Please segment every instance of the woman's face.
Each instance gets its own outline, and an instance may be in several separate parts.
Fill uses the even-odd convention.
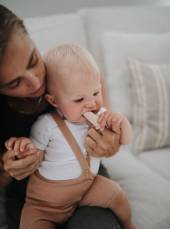
[[[18,97],[23,98],[23,97],[32,98],[41,96],[45,91],[45,85],[46,87],[45,80],[45,67],[41,56],[37,49],[35,48],[34,44],[30,38],[30,37],[21,32],[12,36],[9,43],[4,56],[0,64],[0,93],[3,94],[14,97]]]

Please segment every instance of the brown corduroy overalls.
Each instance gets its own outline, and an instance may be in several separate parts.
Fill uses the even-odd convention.
[[[49,180],[45,178],[37,171],[31,176],[28,185],[27,189],[26,202],[24,205],[22,212],[20,225],[20,229],[52,229],[56,228],[56,223],[61,223],[67,220],[73,213],[75,209],[79,206],[97,206],[106,208],[115,209],[114,202],[115,197],[122,191],[121,187],[115,182],[109,179],[99,175],[94,175],[90,170],[88,162],[85,158],[81,151],[79,146],[68,128],[62,119],[57,115],[53,114],[53,118],[54,118],[64,136],[70,145],[76,157],[80,164],[82,170],[82,174],[78,178],[66,180]]]

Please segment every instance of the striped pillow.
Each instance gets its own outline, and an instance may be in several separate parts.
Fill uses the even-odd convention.
[[[147,64],[143,63],[138,60],[130,58],[129,61],[129,65],[131,72],[132,77],[131,82],[133,98],[133,115],[134,137],[134,142],[133,147],[136,152],[142,152],[146,150],[157,149],[155,148],[165,147],[170,145],[170,66],[165,65]]]

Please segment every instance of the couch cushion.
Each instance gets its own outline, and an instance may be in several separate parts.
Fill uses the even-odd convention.
[[[111,31],[106,31],[103,35],[103,52],[105,63],[105,67],[106,77],[108,85],[111,102],[112,108],[117,111],[122,112],[132,121],[132,97],[130,85],[130,71],[128,65],[128,56],[137,57],[141,59],[155,63],[170,63],[170,33],[156,34],[145,34],[123,33],[118,33]]]
[[[147,166],[154,170],[158,173],[163,177],[170,181],[170,148],[163,148],[161,149],[146,151],[139,155],[139,159],[144,162]]]
[[[170,207],[170,199],[168,198],[170,191],[170,182],[165,179],[156,172],[152,170],[134,156],[132,154],[128,147],[122,147],[119,153],[111,158],[103,159],[102,162],[107,169],[109,174],[112,179],[117,181],[123,188],[126,192],[128,196],[132,209],[132,217],[133,221],[137,227],[137,229],[148,229],[152,228],[156,229],[160,229],[159,224],[160,222],[169,217]],[[169,229],[168,228],[163,229]]]
[[[156,225],[155,225],[150,229],[169,229],[170,227],[170,213],[169,215],[164,217],[161,221],[156,223]]]
[[[135,152],[142,152],[147,150],[156,149],[162,147],[170,146],[170,119],[169,115],[170,111],[170,102],[169,104],[170,96],[170,65],[165,65],[147,64],[133,58],[129,60],[129,64],[131,71],[131,79],[133,98],[133,115],[134,137],[134,144],[133,144]]]
[[[69,13],[71,14],[52,15],[43,17],[27,18],[25,19],[25,23],[32,38],[35,42],[41,53],[43,53],[48,50],[51,46],[53,46],[58,43],[62,43],[67,42],[76,43],[81,45],[86,48],[86,43],[84,27],[82,22],[82,18],[77,14],[73,14]]]

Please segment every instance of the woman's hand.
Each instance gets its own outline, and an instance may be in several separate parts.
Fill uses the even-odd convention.
[[[22,158],[28,155],[33,154],[34,154],[37,148],[36,147],[32,142],[30,138],[22,137],[17,137],[19,138],[13,137],[9,138],[5,143],[5,146],[7,150],[13,150],[15,153],[15,157],[16,155],[17,159]]]
[[[43,154],[44,155],[42,151],[36,149],[35,152],[22,158],[17,159],[13,150],[7,150],[2,157],[3,166],[4,170],[8,175],[13,177],[18,180],[25,178],[33,173],[39,166],[39,165],[43,158]]]
[[[103,133],[98,132],[93,128],[91,128],[88,132],[85,143],[85,147],[87,151],[91,156],[98,157],[108,157],[113,155],[118,152],[120,145],[120,134],[116,133],[112,132],[114,131],[109,130],[106,128],[101,132]]]

